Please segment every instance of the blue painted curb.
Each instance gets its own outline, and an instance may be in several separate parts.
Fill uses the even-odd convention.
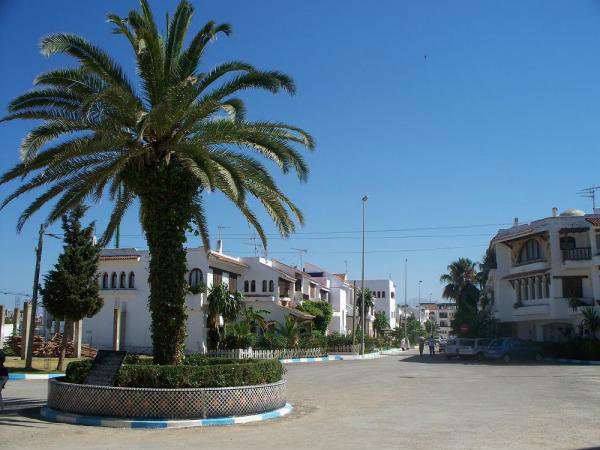
[[[544,358],[544,361],[552,362],[556,362],[568,364],[590,365],[600,365],[600,361],[588,360],[567,359],[559,358]]]
[[[9,373],[9,380],[46,380],[52,378],[62,377],[66,375],[63,373],[38,374],[32,373],[34,374],[26,373]]]
[[[51,409],[46,406],[42,407],[40,411],[41,416],[50,421],[80,425],[138,429],[141,428],[151,429],[174,428],[196,427],[205,426],[219,426],[239,424],[268,420],[289,414],[293,409],[292,405],[286,404],[285,406],[276,410],[254,415],[200,419],[184,419],[180,420],[176,419],[172,420],[160,419],[130,419],[95,416],[90,416],[66,413]]]
[[[339,354],[321,357],[292,358],[284,359],[280,359],[281,364],[307,363],[333,361],[354,360],[373,359],[380,358],[384,356],[391,356],[398,355],[404,352],[402,349],[390,349],[384,351],[369,353],[363,355],[351,354]]]

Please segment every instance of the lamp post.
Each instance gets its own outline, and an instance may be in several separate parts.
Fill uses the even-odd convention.
[[[411,346],[410,345],[410,344],[407,333],[407,263],[408,259],[406,258],[405,257],[404,289],[405,310],[404,311],[404,334],[407,345]]]
[[[361,355],[364,355],[365,347],[365,302],[364,279],[365,251],[365,205],[368,200],[368,196],[366,195],[362,197],[362,258],[361,281],[361,294],[362,298],[361,307],[361,320],[362,324],[361,343]]]

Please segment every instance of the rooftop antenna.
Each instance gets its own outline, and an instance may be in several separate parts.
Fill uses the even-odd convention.
[[[298,252],[299,253],[300,263],[300,268],[302,271],[303,267],[303,254],[308,252],[308,250],[306,249],[292,248],[292,250],[294,250]]]
[[[232,227],[227,226],[219,225],[217,226],[218,232],[218,240],[221,240],[221,233],[223,229],[228,229]]]
[[[600,186],[592,186],[587,188],[583,189],[578,192],[579,196],[586,198],[590,198],[592,200],[593,210],[595,211],[596,208],[595,203],[595,198],[596,192],[600,187]]]
[[[347,275],[348,271],[348,261],[346,260],[344,260],[345,266],[345,272]]]

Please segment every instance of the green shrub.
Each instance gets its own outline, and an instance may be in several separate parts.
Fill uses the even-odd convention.
[[[319,331],[314,331],[309,335],[304,337],[300,339],[299,347],[303,349],[316,348],[321,348],[325,349],[327,345],[327,338]]]
[[[345,346],[352,345],[353,343],[352,335],[345,336],[335,332],[326,337],[326,344],[328,348],[332,348]]]
[[[74,361],[69,363],[66,370],[66,380],[67,382],[80,384],[83,383],[91,368],[94,360],[92,359],[82,359],[84,360]]]
[[[547,342],[542,344],[542,351],[544,356],[556,358],[576,359],[587,360],[600,360],[600,341],[594,340],[572,340],[565,342]]]
[[[190,354],[185,357],[183,365],[194,366],[216,365],[227,364],[239,364],[252,363],[256,361],[252,359],[237,359],[214,357],[208,357],[203,354]]]
[[[312,301],[306,300],[302,302],[302,304],[297,306],[298,311],[299,310],[315,316],[313,323],[315,329],[323,334],[327,332],[328,326],[332,318],[333,312],[331,304],[323,301]]]
[[[151,356],[140,354],[127,354],[123,362],[124,365],[153,365],[153,359]]]
[[[230,350],[241,349],[246,349],[251,348],[255,346],[256,339],[256,335],[252,334],[242,335],[232,335],[234,334],[225,336],[223,343],[223,347]]]
[[[254,348],[256,349],[277,350],[281,350],[287,348],[287,338],[283,336],[275,335],[271,333],[266,333],[261,336],[259,336],[256,343]]]
[[[237,360],[236,363],[172,366],[164,365],[126,365],[119,370],[116,385],[124,387],[172,388],[197,388],[242,386],[277,382],[281,380],[285,370],[282,364],[276,360]]]

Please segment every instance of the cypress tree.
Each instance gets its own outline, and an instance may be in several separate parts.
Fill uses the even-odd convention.
[[[62,217],[62,228],[64,232],[64,241],[63,252],[59,257],[55,267],[44,276],[44,286],[41,290],[44,308],[55,317],[76,322],[86,317],[90,317],[96,314],[103,306],[103,299],[99,296],[98,275],[98,266],[100,247],[93,242],[93,235],[94,223],[82,229],[81,220],[87,208],[81,205],[70,211]],[[63,333],[59,360],[57,370],[63,371],[66,345],[66,333]]]

